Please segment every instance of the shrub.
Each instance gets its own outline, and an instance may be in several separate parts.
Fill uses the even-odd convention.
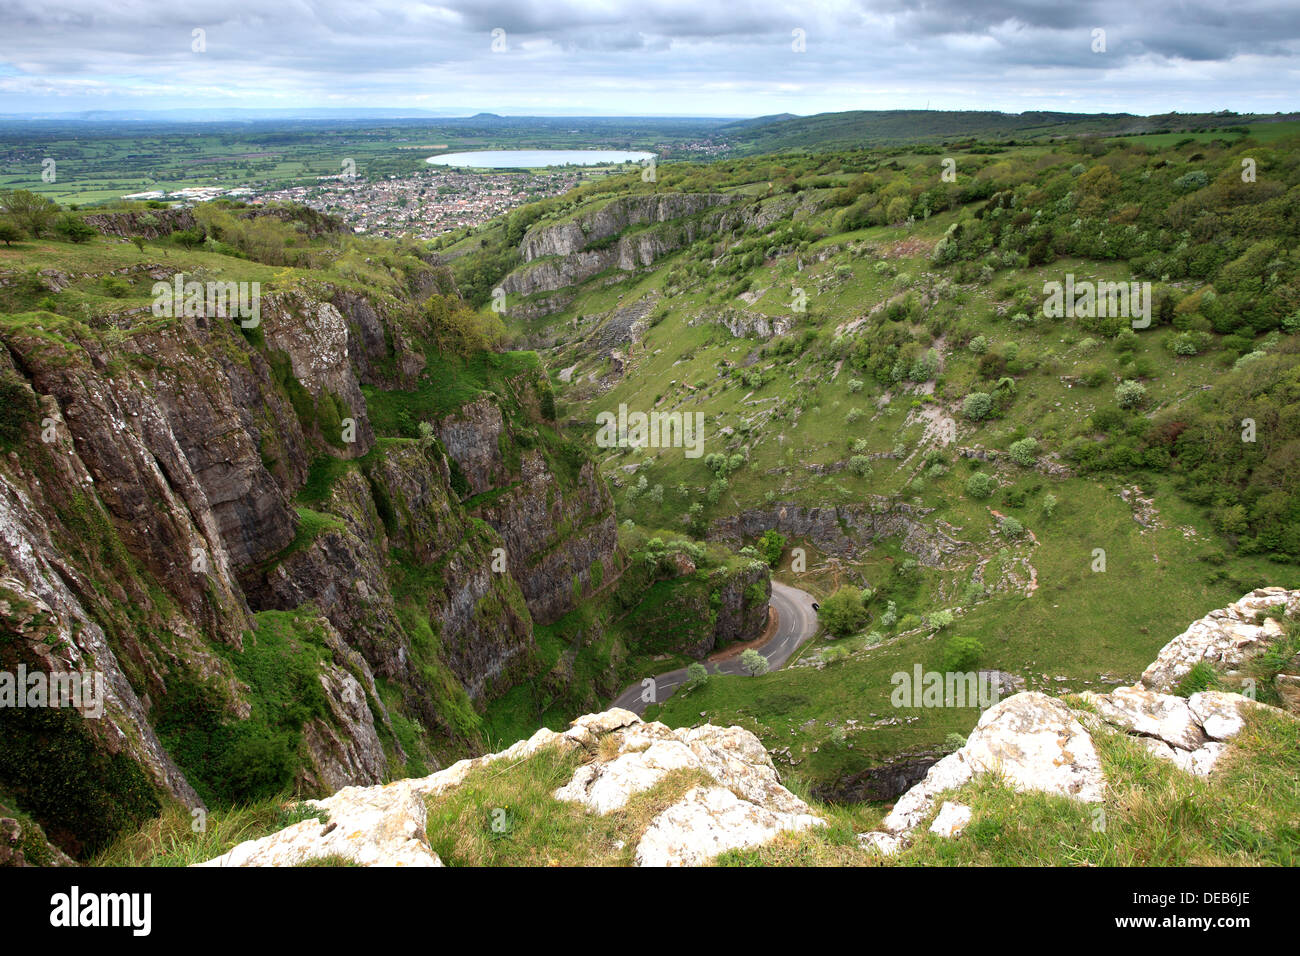
[[[1202,170],[1194,170],[1183,175],[1174,180],[1173,187],[1177,190],[1184,192],[1190,192],[1205,187],[1209,182],[1209,174]]]
[[[850,392],[855,394],[862,391],[864,384],[863,380],[853,379],[848,380],[848,388]]]
[[[57,215],[58,207],[49,200],[28,190],[13,190],[0,192],[0,208],[9,216],[10,220],[33,238],[39,239]]]
[[[818,610],[819,619],[831,634],[842,637],[861,629],[868,621],[868,614],[862,605],[860,592],[850,587],[842,587],[822,602]]]
[[[849,460],[848,467],[853,473],[859,477],[869,477],[872,473],[872,468],[869,457],[865,455],[854,455]]]
[[[709,676],[706,666],[699,662],[692,662],[687,669],[688,682],[690,685],[699,686],[707,682]]]
[[[989,498],[996,486],[995,480],[987,474],[982,472],[974,472],[967,480],[965,488],[968,497],[979,500]]]
[[[1146,394],[1146,388],[1139,382],[1132,380],[1125,380],[1116,387],[1115,396],[1120,408],[1131,409],[1141,404]]]
[[[963,413],[969,420],[978,421],[987,418],[993,410],[993,399],[988,393],[978,392],[972,392],[966,396],[963,402]]]
[[[925,615],[924,622],[926,626],[936,630],[941,630],[951,625],[955,619],[955,614],[950,610],[944,609]]]
[[[1036,463],[1039,445],[1036,439],[1032,437],[1027,437],[1011,444],[1009,448],[1010,457],[1018,464],[1027,467],[1031,467]]]
[[[990,346],[989,340],[983,335],[979,335],[971,340],[968,347],[971,352],[977,355],[984,355],[988,350]]]
[[[1011,516],[1006,516],[1001,519],[1000,527],[1003,533],[1010,538],[1019,538],[1024,532],[1024,528],[1020,521]]]
[[[974,669],[978,664],[984,652],[984,647],[975,637],[967,635],[958,635],[949,639],[943,648],[943,671],[948,672],[966,672]]]
[[[848,658],[849,654],[848,650],[842,646],[835,646],[824,649],[819,656],[825,664],[832,664],[840,662]]]
[[[122,298],[129,294],[131,288],[129,283],[120,277],[114,276],[108,276],[103,279],[103,286],[108,295],[114,298]]]
[[[1104,384],[1109,377],[1108,371],[1102,365],[1089,365],[1082,369],[1080,374],[1080,378],[1084,385],[1094,388]]]
[[[87,224],[79,217],[67,212],[56,220],[53,228],[56,234],[65,240],[77,243],[85,242],[97,234],[96,230]]]
[[[898,620],[898,612],[895,602],[889,601],[886,608],[881,617],[880,622],[884,627],[894,627]]]

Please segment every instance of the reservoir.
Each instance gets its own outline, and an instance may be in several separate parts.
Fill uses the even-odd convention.
[[[625,163],[629,162],[642,163],[651,159],[654,154],[648,152],[612,150],[563,150],[533,149],[529,150],[486,150],[445,154],[428,158],[426,162],[433,165],[476,168],[536,168],[552,166],[579,165],[584,166]]]

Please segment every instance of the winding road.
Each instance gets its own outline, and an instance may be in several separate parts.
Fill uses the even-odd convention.
[[[756,650],[768,659],[771,671],[782,667],[798,647],[817,631],[817,617],[812,596],[801,590],[773,580],[770,606],[777,611],[778,623],[774,635]],[[655,676],[655,703],[664,701],[689,678],[687,669],[681,668]],[[640,716],[651,701],[643,700],[643,685],[638,681],[627,688],[610,706],[629,709]],[[704,663],[711,673],[745,675],[738,654],[718,661],[708,660]]]

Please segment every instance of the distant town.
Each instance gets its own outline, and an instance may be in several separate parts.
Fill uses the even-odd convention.
[[[610,166],[567,166],[538,171],[463,171],[432,166],[413,175],[392,175],[373,179],[343,174],[318,177],[315,183],[270,187],[255,184],[235,187],[198,186],[172,190],[154,190],[123,195],[121,199],[189,204],[223,198],[234,199],[254,205],[290,201],[341,217],[356,233],[388,238],[405,236],[428,240],[456,230],[477,226],[525,203],[565,192],[588,180],[610,174]],[[659,155],[683,158],[713,158],[728,152],[726,143],[704,140],[654,148]]]
[[[341,217],[355,232],[389,238],[404,235],[427,239],[484,222],[525,203],[564,192],[590,178],[608,173],[602,169],[580,169],[575,167],[543,172],[464,172],[432,169],[406,177],[393,176],[373,181],[359,177],[322,176],[317,184],[262,190],[255,187],[193,187],[170,192],[156,190],[123,196],[127,200],[158,200],[185,204],[223,198],[237,199],[253,205],[290,201]]]

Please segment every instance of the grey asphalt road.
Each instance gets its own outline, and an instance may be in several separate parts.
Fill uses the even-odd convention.
[[[768,659],[772,671],[782,667],[798,647],[817,631],[817,619],[812,596],[798,589],[773,580],[770,606],[777,610],[778,624],[775,634],[756,650]],[[687,680],[687,670],[682,668],[654,676],[654,702],[662,702]],[[610,706],[628,709],[640,715],[651,701],[643,699],[648,689],[639,681],[626,689]],[[740,663],[740,656],[736,656],[722,661],[705,661],[710,674],[746,674]]]

